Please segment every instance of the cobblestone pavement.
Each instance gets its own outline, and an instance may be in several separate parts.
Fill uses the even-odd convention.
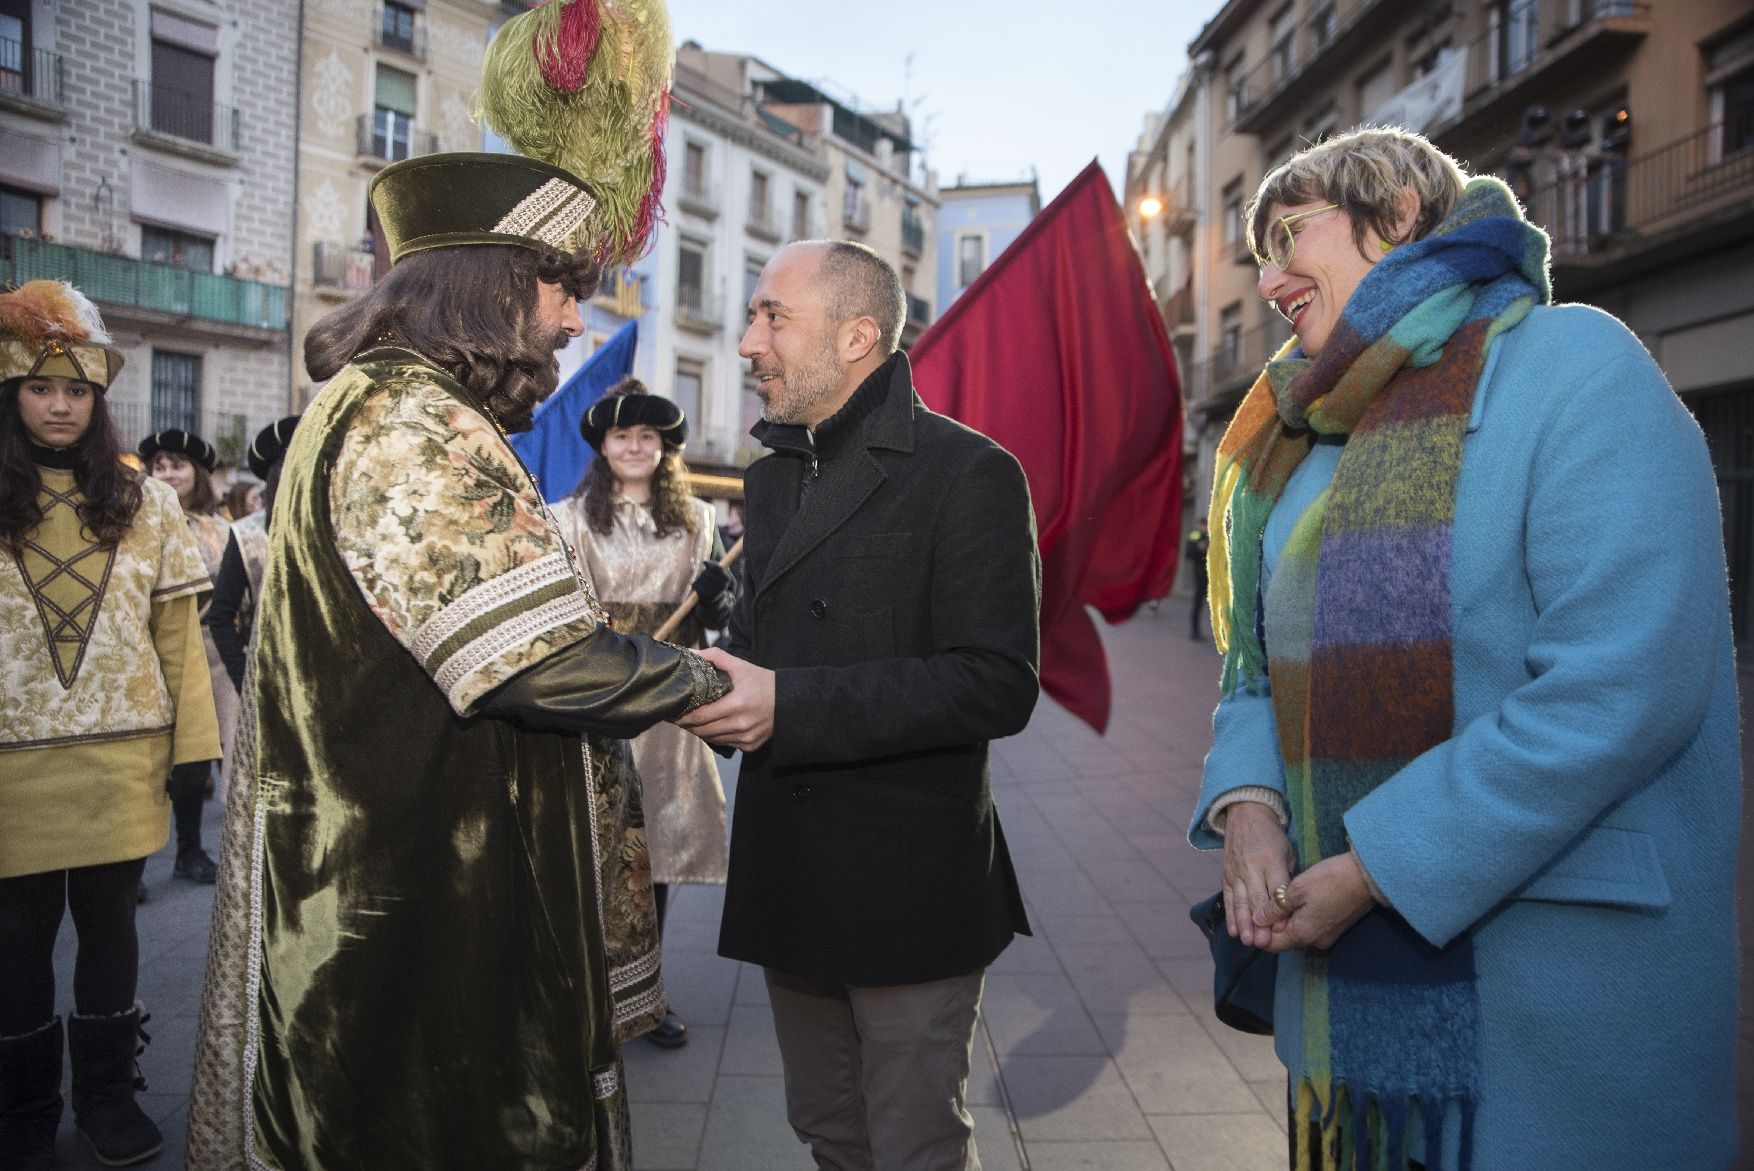
[[[1187,638],[1186,598],[1178,597],[1120,627],[1103,629],[1117,696],[1108,735],[1099,737],[1045,698],[1026,732],[994,747],[994,789],[1036,935],[1016,941],[988,973],[970,1092],[982,1164],[990,1171],[1279,1171],[1284,1167],[1283,1074],[1266,1039],[1237,1034],[1211,1019],[1209,959],[1185,908],[1215,889],[1217,860],[1188,848],[1184,834],[1207,745],[1218,663],[1209,644]],[[720,888],[686,886],[673,891],[664,971],[674,1008],[690,1024],[690,1044],[670,1052],[637,1040],[626,1049],[638,1167],[647,1171],[808,1171],[810,1160],[785,1123],[780,1065],[759,971],[715,955]],[[166,1150],[146,1167],[179,1168],[211,891],[171,878],[169,850],[148,861],[149,901],[140,908],[142,996],[153,1015],[144,1104],[166,1131]],[[1743,1133],[1754,1133],[1754,998],[1744,986]],[[71,1003],[72,930],[65,924],[57,955],[63,1012]],[[63,1166],[96,1168],[67,1121],[59,1144]],[[1754,877],[1754,811],[1746,813],[1743,874]],[[1744,953],[1754,952],[1754,898],[1742,903]],[[208,803],[208,842],[216,841],[219,804]]]

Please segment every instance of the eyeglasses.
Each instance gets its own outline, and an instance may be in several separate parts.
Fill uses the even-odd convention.
[[[1270,266],[1283,270],[1290,264],[1293,255],[1297,233],[1292,226],[1305,219],[1340,208],[1340,204],[1330,204],[1322,207],[1278,218],[1269,225],[1265,234],[1265,256],[1256,251],[1255,256],[1258,265],[1263,268]]]

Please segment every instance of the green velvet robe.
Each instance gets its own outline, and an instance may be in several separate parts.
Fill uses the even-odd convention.
[[[616,1045],[652,1025],[664,1010],[638,790],[624,741],[545,730],[482,713],[496,687],[532,668],[579,656],[604,680],[603,726],[643,726],[678,715],[723,690],[697,656],[642,640],[638,654],[607,629],[529,476],[462,387],[403,351],[374,351],[336,377],[307,412],[288,454],[275,507],[242,740],[249,739],[248,789],[229,816],[190,1122],[190,1167],[289,1171],[626,1168],[631,1160]]]

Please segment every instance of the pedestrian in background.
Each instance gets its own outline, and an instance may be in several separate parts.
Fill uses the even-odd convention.
[[[197,598],[209,584],[172,489],[126,470],[103,396],[122,363],[90,301],[60,282],[34,281],[0,297],[0,545],[0,792],[0,1165],[30,1171],[51,1167],[62,1104],[62,1021],[55,1014],[54,943],[69,908],[78,937],[68,1033],[76,1127],[101,1162],[115,1167],[148,1159],[162,1147],[159,1129],[135,1102],[137,1050],[141,1043],[135,903],[145,858],[165,844],[169,830],[163,778],[177,765],[205,766],[219,751],[218,730],[198,631]]]
[[[223,497],[223,512],[233,524],[260,510],[262,506],[262,482],[258,479],[248,479],[238,478],[228,487]]]
[[[587,577],[619,632],[654,634],[688,595],[698,603],[667,641],[696,650],[706,645],[706,632],[723,628],[736,594],[731,573],[716,563],[724,556],[711,506],[693,495],[683,455],[689,423],[678,404],[647,392],[638,379],[626,378],[595,403],[580,421],[581,433],[596,454],[575,492],[554,508],[561,535],[579,552]],[[635,769],[640,779],[658,929],[661,938],[671,884],[724,883],[727,863],[725,797],[713,754],[704,742],[671,723],[659,723],[632,740]],[[664,1048],[680,1047],[688,1040],[685,1023],[668,1011],[647,1039]]]
[[[1199,847],[1223,847],[1225,909],[1239,939],[1277,952],[1276,1051],[1289,1068],[1294,1165],[1615,1171],[1727,1168],[1735,1158],[1735,873],[1740,795],[1737,689],[1716,481],[1701,432],[1639,341],[1616,319],[1590,307],[1549,305],[1548,242],[1497,179],[1472,178],[1418,134],[1370,128],[1326,140],[1267,173],[1247,213],[1247,233],[1260,265],[1259,293],[1290,320],[1297,335],[1252,387],[1217,452],[1214,611],[1225,688],[1190,836]]]
[[[1204,637],[1201,619],[1208,606],[1209,569],[1207,561],[1210,543],[1207,517],[1201,516],[1197,525],[1188,535],[1184,548],[1184,556],[1190,569],[1193,585],[1193,597],[1190,609],[1190,639],[1198,641]]]
[[[709,741],[743,751],[719,952],[763,967],[784,1067],[789,1122],[822,1167],[957,1171],[979,1167],[965,1093],[985,969],[1028,923],[988,782],[988,742],[1023,729],[1038,697],[1039,562],[1027,484],[1018,461],[987,438],[923,406],[898,343],[905,307],[896,271],[866,246],[814,241],[785,247],[764,268],[752,296],[740,354],[750,361],[764,415],[751,434],[773,451],[746,470],[748,590],[736,604],[727,648],[702,653],[732,676],[732,695],[678,721]]]
[[[271,515],[265,501],[263,506],[233,521],[204,620],[208,632],[234,689],[242,695],[248,648],[253,630],[256,601],[259,597],[266,566],[267,524]],[[270,498],[286,449],[300,416],[287,416],[262,429],[252,442],[245,458],[251,471],[265,491],[257,495]],[[232,761],[232,740],[225,741],[225,768],[229,773]]]
[[[218,466],[218,451],[199,436],[181,429],[164,429],[140,441],[137,451],[149,476],[174,489],[210,580],[217,576],[229,538],[229,523],[219,514],[220,504],[211,479]],[[217,866],[202,844],[202,808],[214,785],[212,762],[176,766],[167,782],[175,818],[177,846],[173,875],[208,885],[216,880]],[[223,745],[231,742],[237,717],[238,697],[210,634],[203,625],[202,636]]]

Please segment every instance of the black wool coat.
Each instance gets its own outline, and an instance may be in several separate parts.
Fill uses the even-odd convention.
[[[927,409],[913,391],[907,358],[897,353],[810,440],[800,428],[759,424],[752,434],[776,450],[745,471],[747,588],[732,613],[728,651],[776,671],[774,738],[743,761],[735,805],[720,954],[819,981],[882,985],[924,982],[972,972],[989,964],[1028,923],[989,787],[988,742],[1023,729],[1038,697],[1040,566],[1027,483],[1017,460],[985,436]]]

